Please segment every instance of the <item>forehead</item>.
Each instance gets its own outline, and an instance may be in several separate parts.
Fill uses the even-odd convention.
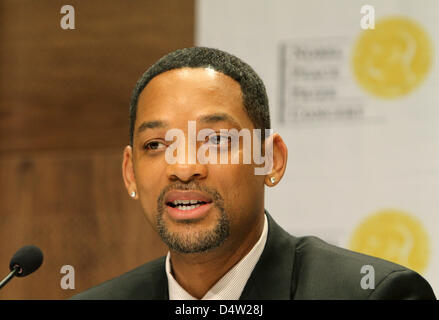
[[[136,124],[149,120],[158,120],[172,122],[194,120],[198,117],[211,113],[223,112],[230,115],[239,122],[242,127],[251,127],[253,126],[244,108],[240,84],[230,77],[222,73],[209,68],[182,68],[168,71],[161,74],[152,79],[144,89],[139,97]]]

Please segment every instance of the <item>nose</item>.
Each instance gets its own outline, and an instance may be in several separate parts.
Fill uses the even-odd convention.
[[[180,131],[176,133],[177,140],[173,142],[174,149],[169,149],[172,153],[173,157],[166,158],[167,165],[166,172],[167,177],[172,181],[179,180],[183,182],[188,182],[195,179],[202,179],[207,177],[208,171],[206,166],[198,161],[197,156],[198,147],[197,145],[197,141],[194,141],[195,137],[187,135],[187,139],[185,134]]]
[[[199,180],[207,177],[207,170],[206,166],[199,163],[192,164],[184,163],[180,163],[176,162],[178,163],[168,165],[166,172],[168,178],[172,181],[179,180],[183,182],[188,182],[195,179]]]

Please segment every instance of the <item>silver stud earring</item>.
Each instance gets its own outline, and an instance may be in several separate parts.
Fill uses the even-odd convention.
[[[136,192],[134,191],[133,190],[130,194],[130,195],[133,199],[136,195]]]
[[[276,180],[276,178],[275,177],[271,177],[270,180],[272,184],[274,184]]]

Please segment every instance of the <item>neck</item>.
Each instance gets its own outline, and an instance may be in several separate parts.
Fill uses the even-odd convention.
[[[264,224],[264,215],[261,215],[257,220],[256,224],[246,232],[234,232],[239,236],[230,237],[219,247],[208,252],[198,253],[184,254],[171,250],[170,252],[172,260],[172,272],[174,277],[181,287],[194,297],[200,299],[206,294],[213,285],[217,282],[235,265],[250,252],[259,239],[262,233]]]

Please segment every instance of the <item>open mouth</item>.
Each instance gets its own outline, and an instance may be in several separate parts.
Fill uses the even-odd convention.
[[[209,202],[198,200],[174,200],[176,201],[168,202],[167,201],[167,205],[173,208],[174,208],[185,211],[190,210],[196,209],[197,208],[208,203]]]
[[[166,195],[165,199],[165,203],[167,207],[167,213],[173,218],[177,220],[200,219],[208,215],[211,210],[210,210],[213,206],[213,200],[209,195],[202,192],[197,191],[193,190],[172,190]]]

